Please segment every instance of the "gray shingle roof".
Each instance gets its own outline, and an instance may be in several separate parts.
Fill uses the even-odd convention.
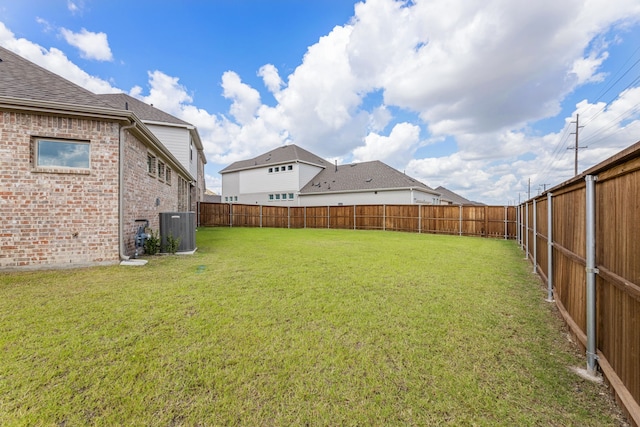
[[[441,194],[441,198],[452,202],[457,205],[483,205],[480,203],[471,201],[444,187],[440,186],[434,190]]]
[[[123,110],[127,108],[138,116],[142,121],[146,121],[168,123],[186,126],[191,126],[189,123],[184,121],[133,97],[123,93],[117,94],[106,94],[98,95],[105,102],[114,108]]]
[[[38,101],[49,101],[77,105],[110,108],[99,96],[27,60],[5,48],[0,47],[0,96]]]
[[[330,192],[348,191],[411,188],[418,188],[433,192],[431,188],[417,180],[379,161],[369,161],[371,162],[356,163],[352,164],[328,167],[317,175],[301,189],[300,194],[308,194]]]
[[[220,173],[223,173],[273,165],[296,161],[315,165],[324,168],[332,164],[330,162],[294,144],[282,146],[248,160],[238,161],[233,163],[220,171]]]

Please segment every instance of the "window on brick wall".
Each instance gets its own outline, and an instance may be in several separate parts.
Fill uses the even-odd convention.
[[[171,169],[167,167],[166,169],[165,176],[165,182],[170,185],[171,185],[172,174],[172,170]]]
[[[157,168],[157,161],[156,157],[151,154],[148,154],[147,159],[147,169],[148,173],[155,176]]]
[[[34,165],[38,168],[57,168],[80,169],[90,169],[90,142],[86,141],[82,141],[60,140],[44,138],[34,138]]]
[[[159,180],[164,180],[165,178],[165,165],[163,162],[159,161],[158,162],[157,167],[158,165],[157,175]]]
[[[184,212],[189,210],[189,182],[180,177],[178,181],[178,211]]]

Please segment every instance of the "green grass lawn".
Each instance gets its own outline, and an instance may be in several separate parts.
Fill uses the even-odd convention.
[[[582,426],[620,425],[621,419],[604,386],[591,383],[573,374],[569,367],[585,365],[584,358],[568,342],[564,328],[530,266],[513,241],[369,231],[210,228],[197,231],[198,252],[192,256],[153,256],[145,267],[106,267],[46,272],[3,273],[0,277],[0,426],[154,425],[333,426],[441,425]]]

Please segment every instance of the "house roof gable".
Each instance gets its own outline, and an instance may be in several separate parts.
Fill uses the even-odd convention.
[[[309,195],[319,193],[333,192],[393,189],[421,189],[435,194],[433,189],[419,181],[391,167],[380,161],[370,161],[368,162],[356,163],[326,168],[317,175],[300,190],[301,195]]]
[[[442,186],[440,186],[435,189],[436,192],[440,193],[442,198],[450,201],[457,205],[483,205],[480,203],[471,201],[448,189]]]
[[[290,162],[297,162],[306,163],[317,166],[321,168],[325,168],[329,166],[330,162],[294,144],[279,147],[248,160],[238,161],[233,163],[220,171],[220,174],[262,167]]]

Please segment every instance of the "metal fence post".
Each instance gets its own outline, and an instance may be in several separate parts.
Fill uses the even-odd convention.
[[[507,239],[508,229],[508,225],[507,221],[508,217],[508,209],[506,205],[504,208],[504,218],[505,232],[504,237],[506,241]]]
[[[304,223],[304,227],[306,230],[307,226],[307,208],[305,205],[303,209]]]
[[[330,206],[327,206],[327,227],[328,229],[331,228],[330,225]]]
[[[462,223],[463,213],[463,209],[462,205],[459,205],[459,236],[462,236]]]
[[[553,291],[553,225],[552,202],[552,194],[550,191],[547,195],[547,226],[548,230],[547,235],[547,255],[548,259],[547,272],[548,296],[546,301],[550,302],[554,302]]]
[[[354,204],[353,208],[354,222],[354,230],[358,229],[357,228],[356,226],[357,220],[356,209],[356,205]]]
[[[263,226],[263,207],[261,204],[259,207],[259,214],[260,228],[264,227]]]
[[[386,231],[386,205],[383,205],[383,231]]]
[[[233,204],[230,203],[230,211],[229,216],[230,214],[229,225],[231,227],[233,227]]]
[[[528,202],[525,202],[525,241],[526,255],[526,259],[528,259],[530,254],[529,247],[529,217]]]
[[[596,267],[595,250],[595,182],[597,178],[592,175],[586,175],[586,182],[586,276],[586,324],[587,344],[586,348],[587,364],[587,369],[588,373],[595,375],[597,354],[596,353],[596,293],[595,289],[596,283],[596,275],[599,271]]]
[[[291,228],[291,221],[290,206],[286,207],[288,208],[288,228]]]
[[[533,273],[537,273],[537,216],[536,199],[533,199],[533,252],[532,256],[533,266]]]
[[[516,241],[522,250],[521,233],[521,222],[520,218],[521,212],[521,206],[517,204],[516,209]]]

